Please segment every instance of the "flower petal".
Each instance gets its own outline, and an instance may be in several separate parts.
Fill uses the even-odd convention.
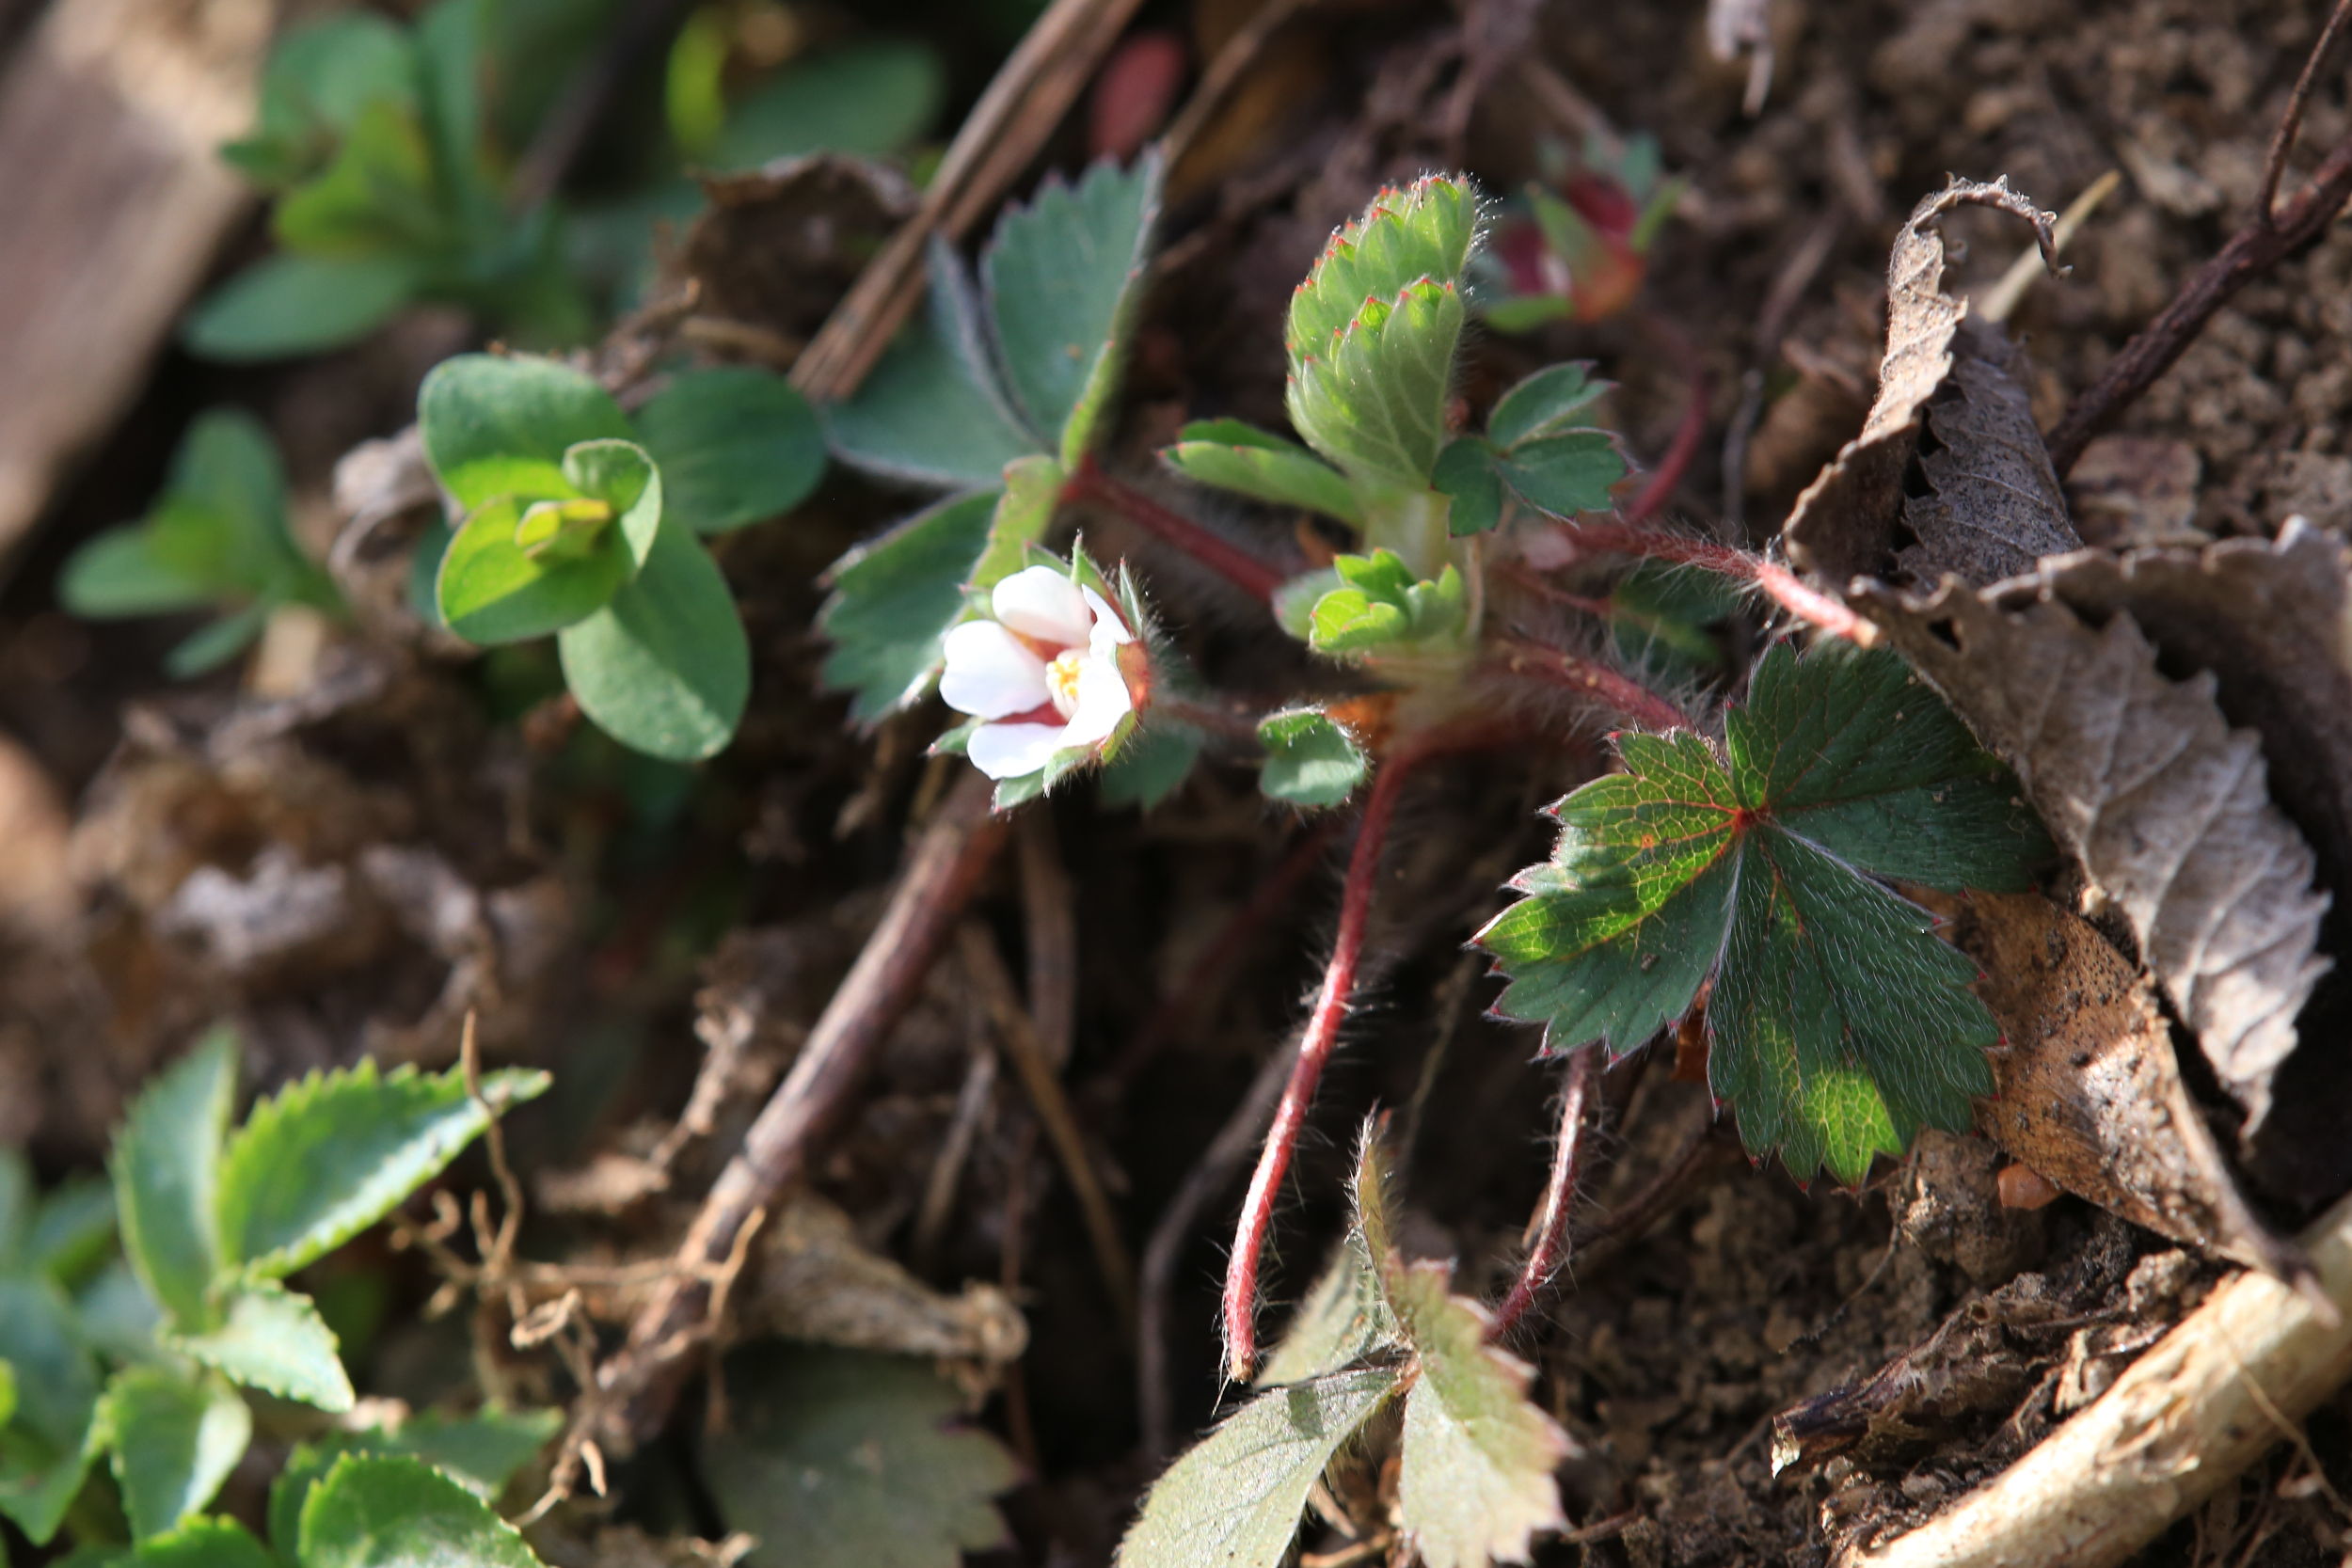
[[[1064,734],[1064,746],[1094,746],[1108,738],[1133,710],[1133,699],[1113,655],[1087,658],[1078,674],[1076,702]]]
[[[1013,630],[1057,647],[1082,646],[1088,642],[1091,621],[1085,599],[1065,573],[1047,565],[1030,566],[997,582],[991,597],[996,618]]]
[[[967,744],[967,758],[988,777],[998,780],[1022,777],[1043,768],[1055,754],[1068,745],[1064,727],[1035,723],[987,723],[973,733]]]
[[[949,629],[944,641],[946,666],[939,685],[943,700],[959,711],[985,719],[997,719],[1027,711],[1049,701],[1044,662],[996,622],[977,621],[961,624]]]
[[[1082,587],[1081,592],[1085,602],[1094,618],[1091,633],[1091,644],[1099,648],[1106,641],[1117,645],[1134,641],[1134,632],[1126,626],[1122,615],[1101,597],[1093,589]]]

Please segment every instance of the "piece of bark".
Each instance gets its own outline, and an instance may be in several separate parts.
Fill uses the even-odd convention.
[[[150,362],[251,197],[244,183],[215,157],[217,144],[246,130],[272,18],[271,0],[74,0],[51,7],[0,82],[0,188],[9,192],[9,222],[0,230],[0,361],[9,372],[0,387],[0,570],[41,513],[65,467],[109,425],[134,396]]]
[[[2298,1255],[2250,1211],[2180,1074],[2169,1030],[2147,979],[2086,922],[2037,894],[1979,894],[1963,899],[1930,895],[1925,901],[1951,919],[1946,934],[1983,971],[1976,990],[2001,1024],[2005,1044],[1990,1055],[1998,1094],[1978,1103],[1978,1127],[2001,1148],[2055,1184],[2153,1232],[2284,1276],[2304,1266]]]
[[[2045,600],[2010,610],[1954,580],[1923,600],[1876,583],[1857,583],[1854,600],[1987,746],[2013,768],[2051,832],[2127,922],[2146,963],[2192,1030],[2224,1086],[2246,1107],[2249,1135],[2270,1110],[2272,1075],[2296,1047],[2296,1017],[2328,963],[2315,949],[2327,898],[2313,890],[2314,858],[2309,845],[2266,797],[2264,753],[2253,733],[2230,728],[2217,705],[2211,673],[2174,682],[2158,672],[2155,652],[2128,615],[2094,629],[2063,604]]]
[[[1986,184],[1955,179],[1945,190],[1923,200],[1907,219],[1891,248],[1887,277],[1888,327],[1878,392],[1862,430],[1799,498],[1783,535],[1791,562],[1841,587],[1854,576],[1884,577],[1893,562],[1895,525],[1902,511],[1904,473],[1915,455],[1930,404],[1954,374],[1954,339],[1967,314],[1967,303],[1942,291],[1945,252],[1940,223],[1963,204],[1985,205],[2015,214],[2033,226],[2038,244],[2055,270],[2051,218],[2000,181]]]
[[[2300,1238],[2320,1281],[2316,1297],[2258,1273],[2232,1278],[2124,1372],[2104,1395],[1996,1478],[1922,1527],[1884,1544],[1857,1543],[1838,1554],[1839,1568],[2106,1568],[2122,1562],[2241,1473],[2352,1376],[2352,1198],[2344,1198]]]

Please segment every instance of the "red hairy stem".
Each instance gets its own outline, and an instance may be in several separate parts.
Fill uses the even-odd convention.
[[[1701,567],[1754,585],[1791,614],[1825,632],[1868,646],[1877,641],[1877,628],[1838,601],[1807,586],[1787,567],[1725,545],[1614,523],[1582,523],[1559,529],[1560,537],[1581,549],[1634,555]]]
[[[1097,502],[1215,572],[1253,597],[1269,601],[1286,578],[1280,571],[1189,518],[1110,475],[1089,453],[1064,485],[1061,499],[1071,503]]]
[[[1486,1331],[1488,1341],[1498,1341],[1510,1333],[1567,1260],[1571,1218],[1583,1147],[1582,1131],[1598,1076],[1598,1047],[1588,1047],[1571,1053],[1564,1078],[1560,1121],[1537,1234],[1513,1287]]]
[[[1668,448],[1644,485],[1622,514],[1629,523],[1640,523],[1656,515],[1672,496],[1698,451],[1705,433],[1711,386],[1699,352],[1687,336],[1663,317],[1651,313],[1645,318],[1652,329],[1663,338],[1687,372],[1688,386],[1683,411]]]
[[[1691,721],[1678,707],[1637,682],[1603,665],[1525,638],[1507,637],[1497,640],[1504,668],[1515,673],[1531,675],[1595,698],[1645,729],[1660,732],[1692,728]]]
[[[1248,1381],[1258,1360],[1255,1329],[1259,1264],[1280,1184],[1286,1175],[1319,1078],[1331,1056],[1352,996],[1363,950],[1383,846],[1403,787],[1418,766],[1442,752],[1464,749],[1474,742],[1433,736],[1393,754],[1374,779],[1345,874],[1338,932],[1321,988],[1299,1040],[1294,1066],[1267,1132],[1236,1227],[1223,1296],[1227,1377],[1235,1384]]]

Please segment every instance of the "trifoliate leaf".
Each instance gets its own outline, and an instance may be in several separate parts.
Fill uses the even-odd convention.
[[[699,538],[684,529],[661,529],[643,569],[595,613],[563,629],[556,641],[566,685],[587,717],[606,733],[637,752],[673,761],[692,762],[713,755],[731,740],[748,704],[752,670],[748,639],[724,577]]]
[[[1335,1372],[1258,1395],[1178,1460],[1156,1481],[1117,1553],[1117,1568],[1278,1568],[1286,1557],[1311,1491],[1333,1457],[1394,1392],[1402,1377],[1399,1367],[1379,1366]]]
[[[660,470],[666,507],[675,518],[701,533],[715,533],[783,515],[798,505],[817,484],[827,460],[823,435],[805,399],[784,378],[751,367],[726,366],[680,373],[635,413],[635,422],[644,446]]]
[[[1066,467],[1073,467],[1092,443],[1120,372],[1159,200],[1161,166],[1157,152],[1147,152],[1127,170],[1098,161],[1073,187],[1050,175],[1027,207],[1011,209],[999,223],[981,265],[1000,362],[1016,403]]]
[[[242,1384],[337,1414],[351,1408],[357,1397],[340,1358],[338,1339],[309,1297],[290,1291],[270,1279],[242,1281],[224,1291],[217,1325],[202,1333],[163,1336],[166,1346]]]
[[[417,1460],[404,1456],[348,1455],[339,1459],[305,1499],[300,1517],[298,1557],[303,1568],[540,1568],[542,1563],[518,1532],[463,1485]]]
[[[1751,1151],[1775,1149],[1801,1180],[1824,1164],[1840,1181],[1858,1182],[1875,1152],[1897,1153],[1920,1127],[1966,1128],[1970,1097],[1993,1086],[1981,1052],[1999,1036],[1992,1016],[1968,989],[1974,964],[1931,936],[1932,919],[1871,879],[1907,880],[1944,890],[2023,888],[2048,842],[2006,773],[1894,656],[1839,643],[1800,657],[1781,643],[1758,663],[1748,705],[1731,711],[1722,755],[1694,735],[1623,736],[1618,748],[1627,771],[1583,786],[1552,808],[1564,830],[1552,861],[1521,873],[1512,885],[1530,896],[1501,913],[1478,937],[1512,979],[1498,1006],[1506,1016],[1545,1024],[1547,1052],[1557,1054],[1597,1041],[1619,1057],[1688,1010],[1710,973],[1716,984],[1706,1013],[1712,1088],[1733,1108]]]
[[[282,1568],[281,1562],[237,1521],[226,1517],[199,1516],[185,1520],[175,1529],[138,1541],[129,1559],[140,1568]]]
[[[821,672],[826,689],[851,692],[851,717],[869,725],[923,696],[943,665],[942,638],[964,610],[963,583],[987,543],[1001,492],[991,490],[947,499],[914,515],[845,555],[831,570],[832,594],[819,612],[818,625],[833,645]]]
[[[1446,436],[1445,416],[1452,392],[1453,363],[1464,316],[1459,290],[1454,281],[1422,277],[1390,294],[1360,299],[1354,316],[1322,349],[1296,361],[1286,390],[1286,405],[1294,424],[1309,444],[1361,486],[1381,490],[1420,491],[1425,487]]]
[[[1274,506],[1302,508],[1361,526],[1361,510],[1343,475],[1301,447],[1232,420],[1187,424],[1176,444],[1160,453],[1168,465],[1197,483],[1242,494]]]
[[[1529,438],[1509,449],[1499,460],[1500,474],[1515,492],[1536,509],[1560,516],[1607,510],[1612,504],[1611,488],[1625,477],[1627,466],[1609,434],[1596,430],[1572,430]]]
[[[244,1453],[251,1436],[252,1418],[244,1399],[217,1380],[197,1380],[161,1367],[133,1367],[115,1375],[102,1399],[100,1421],[135,1536],[143,1538],[170,1530],[209,1503]]]
[[[39,1545],[50,1540],[80,1484],[90,1456],[89,1437],[100,1390],[97,1368],[77,1334],[69,1304],[52,1282],[26,1275],[0,1276],[0,1358],[9,1363],[15,1375],[17,1404],[14,1419],[0,1434],[0,1509]]]
[[[1329,356],[1335,337],[1356,320],[1367,299],[1389,300],[1422,277],[1443,284],[1459,279],[1478,234],[1475,193],[1458,177],[1428,176],[1403,189],[1384,188],[1362,215],[1336,230],[1307,278],[1293,294],[1285,341],[1294,373],[1305,358]]]
[[[957,490],[996,486],[1007,463],[1044,450],[1044,443],[1013,408],[995,373],[977,299],[963,263],[945,243],[935,240],[929,254],[929,314],[906,327],[851,400],[820,410],[828,443],[841,460],[886,478]]]
[[[219,1159],[234,1096],[238,1044],[233,1029],[216,1025],[184,1058],[151,1082],[133,1103],[110,1159],[125,1254],[157,1301],[183,1326],[201,1329],[215,1321],[207,1292],[223,1263],[215,1210]]]
[[[229,1142],[219,1175],[217,1212],[223,1250],[230,1264],[256,1277],[278,1277],[309,1263],[367,1227],[440,1171],[485,1129],[492,1113],[543,1094],[549,1081],[542,1071],[513,1069],[488,1073],[482,1083],[485,1105],[469,1097],[460,1069],[426,1077],[406,1064],[381,1077],[373,1059],[347,1069],[310,1075],[259,1104]]]
[[[1369,766],[1365,752],[1344,727],[1319,709],[1300,708],[1275,713],[1259,722],[1257,734],[1268,755],[1261,769],[1261,790],[1270,798],[1310,809],[1337,805],[1345,800],[1363,778]]]
[[[1518,382],[1497,402],[1489,417],[1486,435],[1496,446],[1508,449],[1529,439],[1566,429],[1568,422],[1612,388],[1611,383],[1593,380],[1588,362],[1566,362],[1549,366]]]
[[[963,1403],[955,1387],[923,1360],[880,1354],[772,1344],[739,1353],[726,1363],[733,1425],[723,1439],[706,1446],[703,1474],[727,1525],[759,1538],[746,1563],[758,1568],[954,1568],[964,1551],[983,1551],[1009,1544],[1004,1524],[991,1501],[1017,1479],[1012,1458],[995,1439],[978,1429],[953,1424]]]
[[[561,361],[536,356],[473,354],[445,359],[427,375],[419,392],[419,429],[433,472],[462,511],[469,512],[503,496],[559,497],[577,493],[561,469],[564,453],[578,443],[606,439],[630,440],[634,434],[619,406],[595,379]]]

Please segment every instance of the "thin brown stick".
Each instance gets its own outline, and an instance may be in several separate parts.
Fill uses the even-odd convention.
[[[1123,1331],[1133,1334],[1136,1323],[1134,1275],[1118,1223],[1065,1091],[1027,1010],[1023,1007],[1009,974],[986,928],[969,922],[959,932],[959,956],[968,977],[977,987],[995,1026],[995,1038],[1024,1087],[1076,1198],[1102,1280]]]
[[[2165,309],[2124,346],[2092,387],[2076,398],[2049,435],[2051,461],[2061,478],[2068,474],[2091,438],[2108,427],[2179,359],[2210,320],[2239,291],[2322,235],[2352,198],[2352,135],[2335,144],[2313,175],[2282,207],[2276,206],[2276,192],[2320,61],[2343,29],[2352,0],[2339,0],[2304,70],[2270,148],[2259,205],[2214,258],[2191,277]]]
[[[2277,194],[2319,73],[2352,14],[2352,0],[2337,0],[2300,71],[2266,152],[2265,173],[2254,211],[2267,218],[2275,213]]]
[[[916,214],[878,252],[795,364],[793,385],[815,401],[839,400],[852,394],[917,302],[922,280],[925,250],[933,233],[959,239],[986,213],[1039,151],[1137,8],[1141,0],[1054,0],[1007,58],[947,149]]]
[[[1028,1009],[1047,1060],[1057,1074],[1069,1065],[1073,1048],[1076,1019],[1078,974],[1078,937],[1072,882],[1062,859],[1052,816],[1041,810],[1022,815],[1015,825],[1015,840],[1025,927]]]
[[[1584,1147],[1583,1130],[1598,1076],[1598,1050],[1589,1047],[1571,1053],[1564,1074],[1559,1126],[1535,1237],[1515,1283],[1487,1327],[1486,1338],[1494,1342],[1508,1335],[1568,1260],[1571,1219]]]
[[[804,1175],[817,1137],[842,1110],[869,1060],[910,1006],[922,980],[1006,837],[1007,820],[991,813],[992,784],[975,771],[953,787],[921,837],[880,922],[815,1027],[789,1072],[746,1133],[743,1146],[720,1174],[676,1255],[675,1274],[633,1323],[627,1345],[600,1374],[600,1422],[607,1444],[632,1448],[662,1425],[687,1370],[675,1350],[706,1319],[713,1298],[709,1270],[733,1257],[745,1226]]]
[[[1226,41],[1210,60],[1194,89],[1162,137],[1163,154],[1172,175],[1201,131],[1224,106],[1270,40],[1314,0],[1265,0]]]

